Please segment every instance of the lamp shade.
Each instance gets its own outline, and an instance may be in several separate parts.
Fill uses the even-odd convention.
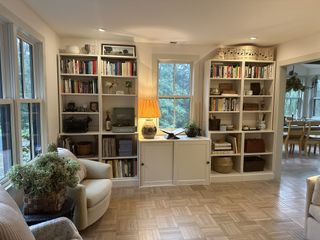
[[[145,98],[143,99],[139,99],[138,114],[139,117],[142,118],[159,118],[161,115],[158,100],[154,98]]]

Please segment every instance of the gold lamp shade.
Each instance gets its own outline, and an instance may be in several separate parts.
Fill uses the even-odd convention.
[[[155,98],[145,98],[139,100],[138,112],[138,116],[141,118],[147,118],[142,128],[142,134],[145,139],[153,139],[157,131],[156,125],[154,123],[152,119],[153,118],[159,118],[161,115],[158,100]]]
[[[138,114],[139,117],[142,118],[159,118],[161,115],[158,100],[155,98],[142,98],[144,99],[139,99]]]

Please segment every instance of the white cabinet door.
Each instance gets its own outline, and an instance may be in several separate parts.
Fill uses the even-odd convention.
[[[169,185],[172,185],[173,181],[173,142],[140,142],[140,185],[143,186]]]
[[[198,141],[176,141],[174,144],[174,184],[209,184],[210,169],[209,146],[209,141]]]

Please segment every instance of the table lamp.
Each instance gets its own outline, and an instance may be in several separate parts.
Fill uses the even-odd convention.
[[[146,119],[142,127],[142,134],[145,139],[153,139],[157,131],[157,128],[152,118],[159,118],[161,115],[158,100],[155,98],[145,98],[139,100],[138,112],[138,116],[141,118],[146,118]]]

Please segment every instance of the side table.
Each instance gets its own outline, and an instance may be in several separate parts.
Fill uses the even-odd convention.
[[[57,218],[62,217],[66,217],[72,221],[74,209],[75,205],[73,200],[71,198],[67,198],[60,211],[59,212],[49,213],[45,213],[33,214],[27,215],[23,214],[25,220],[28,226],[34,225],[39,223],[51,220]]]

